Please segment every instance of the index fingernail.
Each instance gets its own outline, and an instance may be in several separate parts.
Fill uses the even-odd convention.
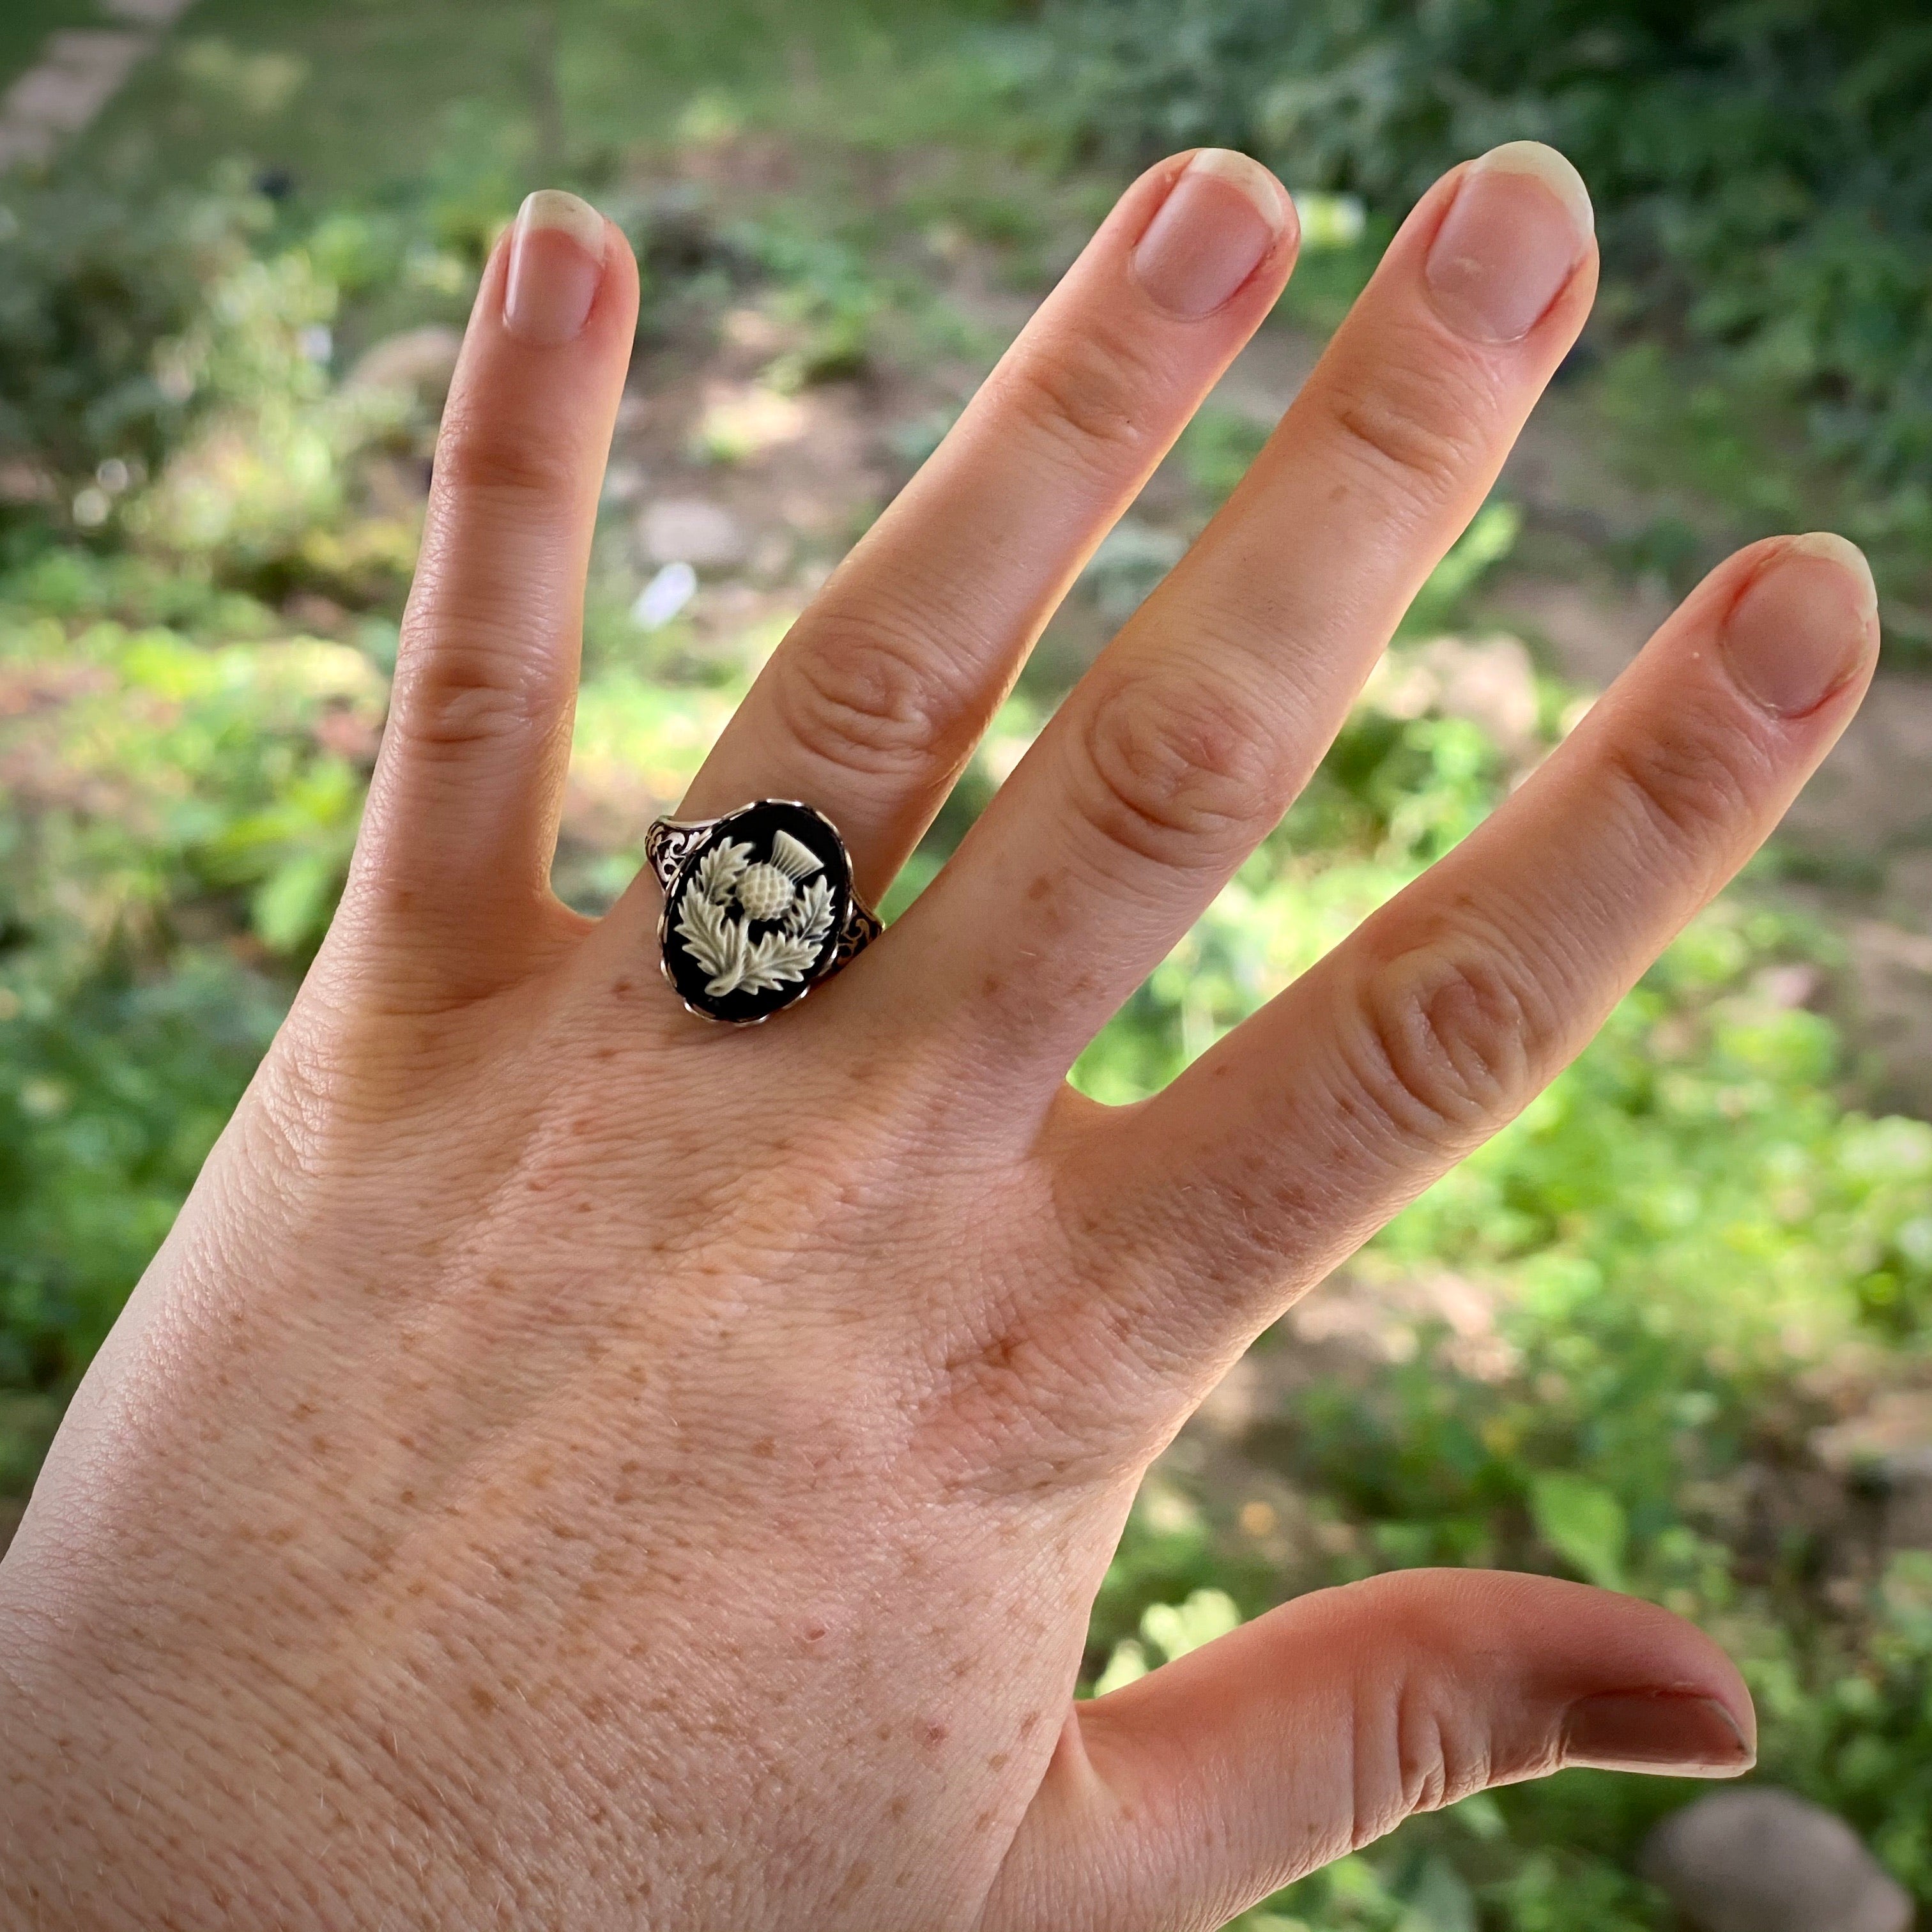
[[[538,346],[559,346],[580,334],[595,302],[604,266],[605,226],[602,216],[579,197],[564,191],[548,190],[531,194],[519,212],[512,241],[504,303],[504,325],[512,334]]]

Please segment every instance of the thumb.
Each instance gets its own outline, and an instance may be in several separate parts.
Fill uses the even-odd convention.
[[[1016,1837],[983,1922],[990,1932],[1116,1932],[1218,1926],[1261,1898],[1389,1831],[1411,1814],[1574,1765],[1712,1778],[1741,1774],[1755,1761],[1755,1722],[1748,1690],[1724,1653],[1694,1627],[1648,1602],[1545,1577],[1477,1571],[1426,1570],[1393,1574],[1300,1599],[1103,1698],[1074,1707],[1040,1790]]]

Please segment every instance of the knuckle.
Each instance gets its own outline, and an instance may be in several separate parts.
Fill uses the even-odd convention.
[[[544,706],[537,696],[505,661],[503,652],[478,644],[462,646],[444,645],[404,657],[399,670],[392,707],[392,722],[412,749],[431,754],[462,752],[522,737],[541,724]]]
[[[1331,418],[1343,455],[1370,470],[1380,485],[1393,482],[1406,494],[1434,500],[1450,494],[1480,464],[1482,452],[1474,425],[1482,419],[1483,411],[1453,406],[1457,388],[1438,373],[1382,367],[1366,380],[1342,382],[1331,398]]]
[[[1357,1706],[1355,1762],[1358,1768],[1352,1849],[1358,1850],[1384,1835],[1406,1818],[1452,1804],[1492,1782],[1492,1754],[1487,1726],[1480,1715],[1466,1708],[1454,1689],[1426,1670],[1412,1670]]]
[[[883,621],[845,618],[831,632],[798,638],[772,659],[774,709],[782,726],[794,740],[845,772],[896,778],[962,760],[972,743],[977,722],[965,693],[955,688],[935,662],[939,654],[912,628],[902,632]]]
[[[920,1419],[917,1437],[927,1459],[937,1465],[947,1486],[1004,1498],[1034,1496],[1118,1482],[1134,1461],[1137,1444],[1120,1424],[1120,1411],[1127,1399],[1120,1374],[1095,1361],[1084,1346],[1084,1328],[1010,1308],[995,1310],[976,1333],[944,1337],[931,1367],[932,1394]]]
[[[1240,858],[1272,826],[1283,808],[1281,778],[1266,736],[1258,728],[1252,707],[1196,679],[1160,672],[1124,679],[1085,708],[1075,802],[1082,815],[1109,844],[1156,862],[1206,868]]]
[[[1682,717],[1669,730],[1637,739],[1613,739],[1604,753],[1617,814],[1632,826],[1635,838],[1646,848],[1662,848],[1703,878],[1719,871],[1730,845],[1752,818],[1754,748],[1743,733]]]
[[[1558,1035],[1550,994],[1500,938],[1455,934],[1405,950],[1375,966],[1358,989],[1358,1022],[1347,1035],[1355,1044],[1354,1078],[1378,1114],[1406,1138],[1446,1150],[1459,1148],[1513,1116],[1534,1093]]]
[[[579,454],[567,439],[522,423],[500,422],[483,412],[462,414],[446,422],[435,454],[435,477],[440,488],[467,497],[501,496],[524,503],[535,497],[551,501],[575,490],[580,466]]]
[[[1055,345],[1052,353],[1027,357],[1012,373],[1015,398],[1023,416],[1052,441],[1070,446],[1078,456],[1115,448],[1138,452],[1146,446],[1150,433],[1145,398],[1154,386],[1154,376],[1134,350],[1105,335],[1086,334]]]
[[[1486,1723],[1462,1706],[1455,1691],[1432,1677],[1406,1682],[1397,1706],[1397,1759],[1402,1792],[1408,1812],[1430,1811],[1451,1804],[1492,1781],[1491,1743]]]
[[[1353,1768],[1352,1848],[1359,1850],[1413,1815],[1455,1804],[1474,1791],[1556,1768],[1556,1744],[1536,1698],[1500,1701],[1486,1692],[1490,1652],[1484,1641],[1470,1642],[1469,1599],[1443,1590],[1427,1572],[1385,1573],[1347,1588],[1358,1626],[1381,1631],[1386,1640],[1368,1654],[1377,1660],[1352,1678],[1350,1709]]]

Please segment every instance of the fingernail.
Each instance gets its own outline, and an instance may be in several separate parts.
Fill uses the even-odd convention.
[[[1220,308],[1250,278],[1294,220],[1292,202],[1268,171],[1250,158],[1233,151],[1208,148],[1193,155],[1132,252],[1132,266],[1146,293],[1158,308],[1178,320],[1200,320]]]
[[[1571,1706],[1565,1717],[1562,1755],[1564,1765],[1695,1776],[1728,1775],[1742,1772],[1756,1762],[1756,1748],[1725,1706],[1714,1699],[1678,1692],[1604,1694],[1584,1699]]]
[[[1501,146],[1481,157],[1466,171],[1430,249],[1424,276],[1437,311],[1455,332],[1471,340],[1492,344],[1512,343],[1526,336],[1562,291],[1587,252],[1594,229],[1591,200],[1581,176],[1564,155],[1539,142],[1518,141]]]
[[[1801,536],[1786,542],[1748,586],[1729,614],[1723,634],[1724,650],[1736,680],[1765,710],[1792,718],[1808,713],[1859,670],[1876,647],[1876,591],[1870,566],[1859,548],[1837,534],[1822,532]]]
[[[540,190],[528,196],[518,214],[512,242],[504,310],[505,326],[512,334],[536,345],[558,346],[579,335],[593,305],[604,266],[605,230],[602,215],[577,196],[560,190]]]

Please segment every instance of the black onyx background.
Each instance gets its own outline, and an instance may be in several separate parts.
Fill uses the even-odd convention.
[[[801,998],[830,964],[851,906],[852,878],[842,842],[832,823],[811,807],[788,801],[766,801],[723,817],[687,856],[667,902],[660,929],[666,975],[687,1005],[715,1019],[742,1023],[763,1019]],[[759,992],[736,992],[717,998],[705,991],[709,974],[692,958],[675,928],[685,891],[704,855],[726,840],[750,844],[753,863],[769,860],[775,834],[782,830],[789,832],[820,858],[831,888],[832,922],[819,956],[802,980]],[[778,922],[752,921],[752,938],[760,937]]]

